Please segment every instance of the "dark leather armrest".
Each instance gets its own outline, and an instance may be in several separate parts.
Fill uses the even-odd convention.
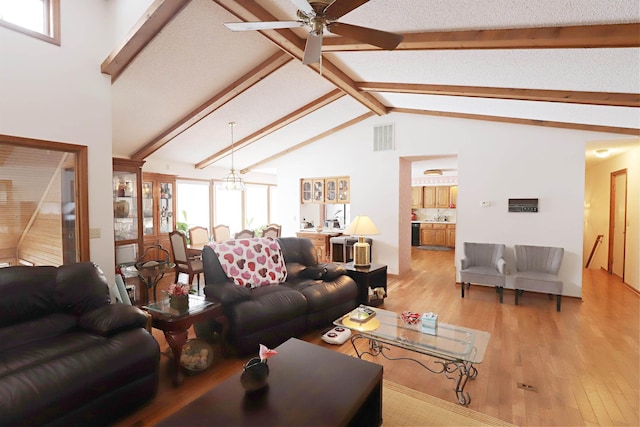
[[[228,281],[212,283],[206,285],[204,291],[206,296],[214,299],[219,302],[224,306],[233,305],[243,301],[251,299],[250,289],[236,285],[233,281],[229,280]]]
[[[330,281],[334,280],[339,277],[346,274],[346,269],[341,265],[329,263],[330,264],[319,264],[319,266],[324,267],[326,273],[322,276],[322,280],[326,281]]]
[[[134,306],[123,304],[108,304],[82,315],[79,320],[79,325],[82,329],[104,336],[109,336],[114,334],[119,331],[136,328],[145,328],[147,321],[147,315],[141,310]]]
[[[314,280],[318,280],[322,279],[327,272],[326,266],[322,265],[318,265],[316,266],[308,266],[300,272],[299,276],[308,279]]]

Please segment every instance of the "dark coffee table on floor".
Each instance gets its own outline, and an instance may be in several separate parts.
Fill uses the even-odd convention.
[[[359,426],[380,426],[382,422],[382,366],[338,353],[326,348],[292,338],[276,348],[279,353],[268,360],[270,371],[267,388],[247,394],[240,384],[240,371],[157,425],[162,426]]]

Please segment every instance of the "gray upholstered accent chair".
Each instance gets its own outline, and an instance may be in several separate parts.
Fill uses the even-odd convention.
[[[558,274],[563,259],[564,249],[555,247],[515,245],[516,259],[516,272],[514,275],[515,303],[517,306],[519,297],[525,291],[545,293],[557,296],[557,302],[556,307],[557,311],[561,311],[561,296],[563,287],[563,283]]]
[[[461,265],[460,274],[462,299],[465,295],[465,286],[469,289],[471,283],[488,286],[495,286],[500,298],[500,303],[503,303],[503,290],[505,285],[506,269],[506,263],[504,259],[505,245],[501,244],[464,242],[464,257],[461,261]]]

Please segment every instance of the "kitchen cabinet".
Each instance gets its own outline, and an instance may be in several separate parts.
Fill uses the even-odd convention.
[[[295,235],[300,238],[306,238],[312,241],[313,244],[316,249],[318,256],[318,263],[331,263],[330,250],[330,238],[333,237],[340,236],[342,233],[326,233],[304,232],[299,232]]]
[[[457,200],[458,186],[456,185],[450,187],[450,199],[449,204],[450,208],[456,208],[457,202]]]
[[[337,184],[338,188],[337,203],[339,204],[345,204],[350,203],[350,177],[337,177]]]
[[[323,203],[324,201],[324,179],[313,179],[312,183],[313,191],[313,202],[316,203]]]
[[[142,180],[142,199],[143,221],[143,230],[145,250],[154,245],[160,245],[165,249],[171,252],[171,246],[169,237],[169,233],[175,230],[176,224],[175,211],[176,213],[176,200],[175,196],[176,178],[174,175],[170,175],[151,173],[143,173]],[[164,255],[158,252],[149,254],[151,259],[164,259]]]
[[[446,246],[451,247],[455,247],[456,229],[456,225],[454,224],[447,224],[446,227]]]
[[[451,208],[451,186],[425,186],[423,187],[412,187],[412,208],[420,207],[425,208]],[[415,206],[417,196],[414,196],[414,188],[422,188],[422,206]],[[454,197],[457,197],[457,185],[456,188]]]
[[[435,186],[436,194],[436,208],[450,208],[450,186]]]
[[[343,204],[350,203],[350,177],[328,177],[326,178],[304,178],[300,180],[301,204],[313,203],[318,204]]]
[[[301,203],[304,204],[311,203],[313,202],[313,198],[312,181],[311,179],[302,179],[301,182]]]
[[[412,188],[411,186],[412,193],[412,197],[411,208],[416,209],[422,208],[423,206],[423,187],[421,186],[413,186]]]
[[[424,186],[423,189],[423,208],[435,208],[436,206],[436,187],[430,186]]]
[[[328,204],[335,204],[337,200],[337,195],[338,191],[337,186],[338,185],[337,178],[328,178],[324,180],[325,186],[325,198],[324,202]]]
[[[141,197],[142,191],[142,167],[145,161],[137,161],[128,159],[112,158],[113,169],[112,174],[112,180],[114,211],[114,225],[115,257],[116,265],[130,265],[136,262],[143,246],[142,228],[142,201]]]
[[[420,244],[430,246],[446,246],[446,224],[436,223],[422,223],[420,231]]]

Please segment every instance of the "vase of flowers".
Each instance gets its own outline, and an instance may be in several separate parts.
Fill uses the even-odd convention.
[[[170,307],[179,310],[186,310],[189,305],[189,300],[190,286],[187,284],[177,283],[171,285],[169,289],[166,291],[169,296]]]

